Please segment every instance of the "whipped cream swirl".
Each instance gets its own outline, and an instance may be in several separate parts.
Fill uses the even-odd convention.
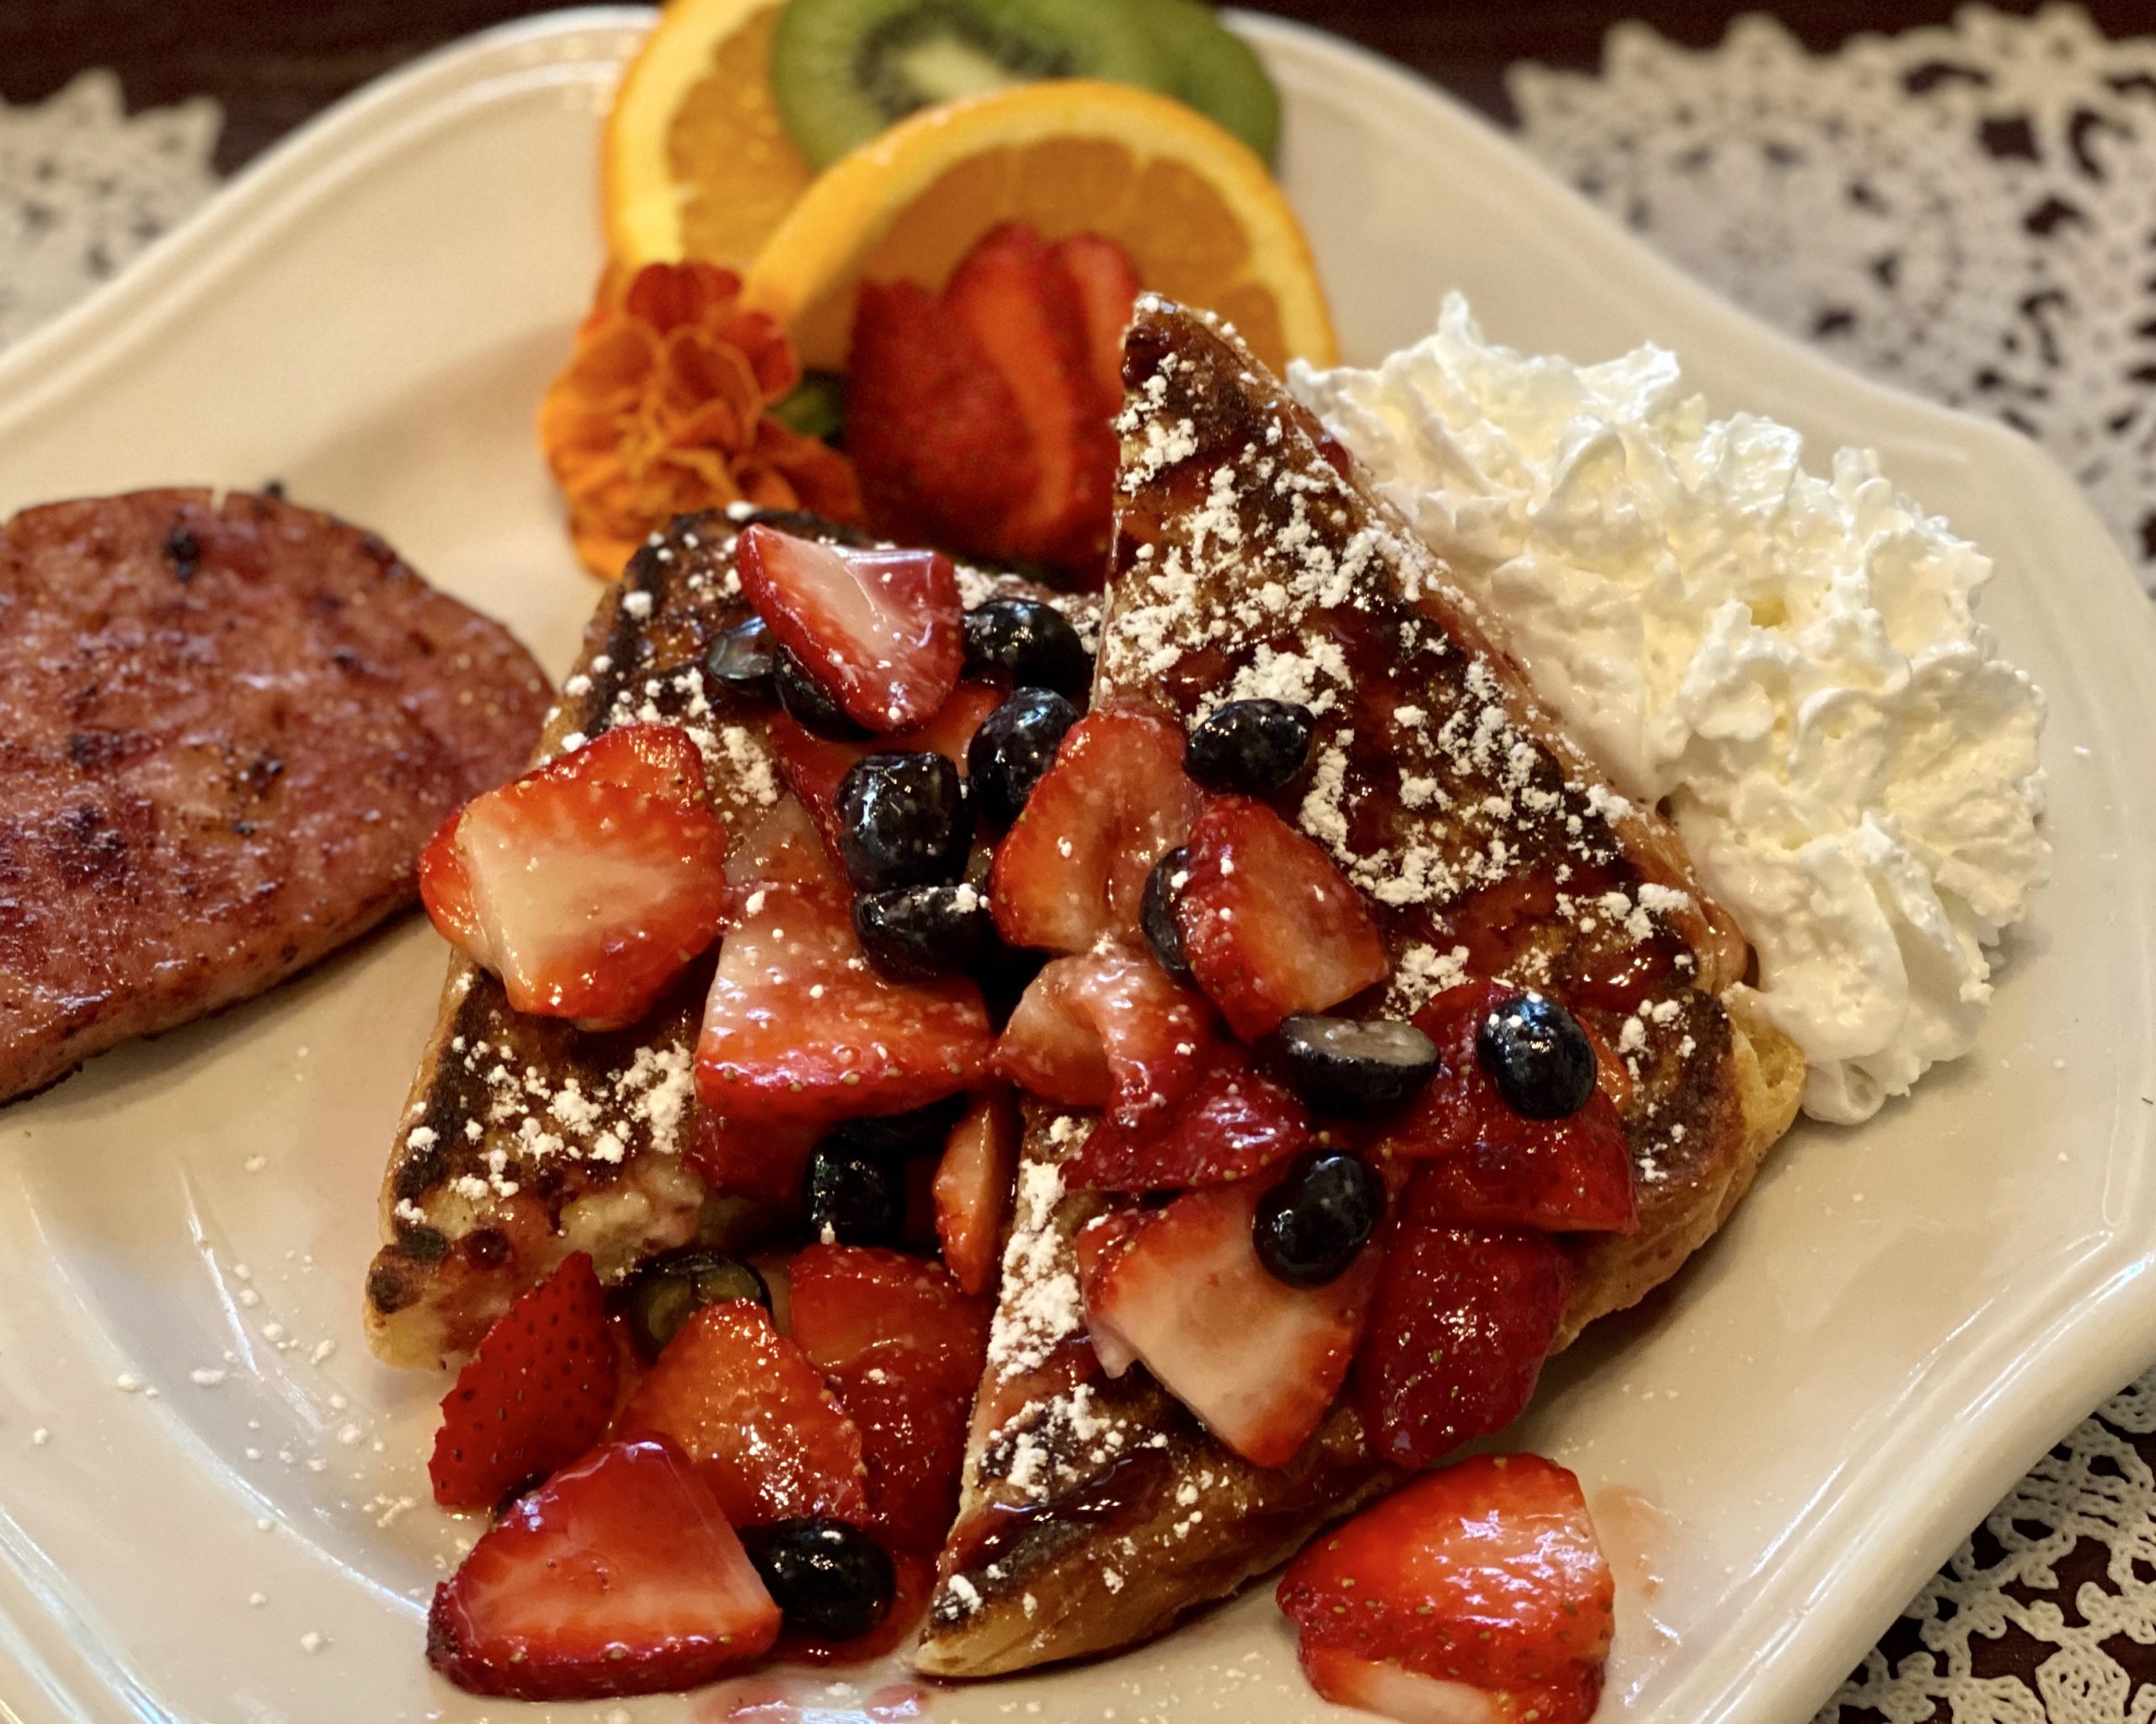
[[[2048,864],[2037,754],[2043,699],[2026,675],[2000,659],[1972,608],[1991,561],[1889,483],[1870,451],[1840,450],[1824,476],[1805,470],[1799,434],[1755,416],[1711,419],[1670,353],[1651,345],[1599,366],[1524,355],[1486,342],[1462,298],[1446,298],[1434,335],[1369,369],[1294,367],[1290,383],[1505,630],[1542,697],[1629,797],[1663,808],[1677,823],[1705,886],[1736,918],[1757,953],[1756,1004],[1807,1056],[1806,1112],[1830,1121],[1856,1122],[1973,1043],[1990,991],[1991,947],[2025,909]]]

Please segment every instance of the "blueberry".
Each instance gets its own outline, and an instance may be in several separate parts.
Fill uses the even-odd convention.
[[[724,691],[757,695],[768,694],[773,675],[777,646],[762,617],[755,616],[717,636],[707,653],[704,669],[707,680]]]
[[[869,1632],[886,1618],[896,1595],[896,1574],[890,1556],[864,1530],[846,1522],[821,1516],[785,1519],[741,1529],[742,1544],[787,1628],[826,1642],[846,1641]]]
[[[1272,699],[1248,699],[1224,703],[1192,731],[1186,745],[1184,766],[1187,775],[1204,788],[1219,793],[1263,795],[1282,787],[1305,768],[1310,755],[1315,725],[1314,715],[1304,706]]]
[[[899,1114],[863,1117],[845,1121],[834,1127],[825,1140],[828,1144],[887,1160],[899,1161],[928,1153],[941,1153],[953,1129],[965,1112],[968,1098],[963,1092]]]
[[[1140,905],[1140,927],[1158,963],[1171,978],[1186,985],[1193,985],[1194,978],[1185,952],[1177,912],[1181,887],[1187,874],[1187,849],[1179,846],[1163,854],[1150,870],[1145,882]]]
[[[828,1138],[813,1150],[804,1177],[804,1191],[810,1231],[844,1245],[889,1246],[899,1241],[904,1225],[905,1193],[901,1171],[889,1161]]]
[[[1313,1150],[1291,1162],[1284,1177],[1263,1195],[1253,1223],[1253,1242],[1262,1264],[1275,1278],[1291,1287],[1307,1289],[1328,1284],[1348,1269],[1382,1219],[1385,1204],[1383,1183],[1367,1161],[1342,1150]]]
[[[1020,689],[988,717],[972,739],[969,753],[969,780],[982,817],[991,825],[1006,825],[1015,820],[1054,757],[1064,735],[1080,718],[1076,707],[1061,695],[1047,689]]]
[[[835,740],[857,741],[864,739],[871,734],[846,714],[832,694],[806,665],[787,648],[779,644],[774,654],[773,682],[780,707],[811,733]]]
[[[1561,1003],[1529,990],[1497,1005],[1485,1016],[1477,1027],[1476,1054],[1508,1105],[1528,1118],[1554,1119],[1568,1117],[1584,1107],[1597,1086],[1597,1064],[1592,1043],[1581,1023]]]
[[[932,752],[871,754],[855,761],[841,781],[836,795],[841,858],[856,889],[873,893],[892,888],[947,883],[962,873],[972,836],[973,817],[958,769],[948,758]]]
[[[1438,1049],[1429,1037],[1410,1022],[1385,1019],[1363,1020],[1303,1014],[1283,1020],[1262,1051],[1267,1067],[1316,1112],[1342,1118],[1363,1118],[1385,1112],[1419,1090],[1433,1075],[1438,1062]]]
[[[1019,596],[991,599],[969,612],[965,619],[966,657],[969,669],[1006,681],[1014,688],[1045,688],[1082,702],[1090,688],[1094,663],[1074,626],[1050,604]]]
[[[691,1315],[705,1304],[730,1300],[750,1300],[770,1310],[771,1300],[768,1287],[754,1267],[717,1252],[696,1246],[662,1253],[642,1263],[627,1285],[622,1303],[632,1339],[646,1359],[655,1359]]]
[[[963,972],[983,953],[994,933],[985,898],[971,886],[944,884],[899,888],[862,894],[852,903],[852,924],[867,954],[879,972],[896,981],[921,981]]]

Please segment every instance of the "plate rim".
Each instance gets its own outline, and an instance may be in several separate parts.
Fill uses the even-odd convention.
[[[1956,1395],[1955,1425],[1933,1442],[1920,1471],[1936,1486],[1921,1517],[1876,1528],[1817,1577],[1812,1593],[1733,1677],[1705,1662],[1664,1695],[1658,1715],[1705,1721],[1762,1716],[1809,1717],[1955,1545],[2057,1438],[2148,1362],[2152,1346],[2127,1337],[2156,1332],[2156,1232],[2142,1201],[2106,1199],[2104,1230],[2081,1236],[2079,1252],[2063,1252],[2053,1280],[2077,1289],[2075,1298],[2019,1326],[2010,1362]],[[97,366],[105,345],[214,286],[230,261],[312,200],[358,174],[403,131],[477,96],[499,75],[621,60],[623,33],[642,33],[654,13],[646,7],[601,5],[535,15],[450,42],[326,109],[236,174],[195,216],[156,241],[131,267],[0,356],[0,426],[18,421]],[[2058,557],[2081,563],[2111,621],[2088,646],[2099,661],[2148,665],[2156,615],[2086,499],[2047,452],[2012,429],[1861,376],[1727,302],[1665,260],[1539,164],[1484,117],[1417,74],[1316,27],[1237,10],[1235,25],[1264,46],[1276,44],[1438,114],[1470,154],[1532,189],[1545,214],[1621,261],[1634,291],[1755,350],[1801,393],[1822,390],[1892,426],[1900,442],[1929,441],[2009,470],[2062,542]],[[2150,710],[2148,697],[2108,677],[2092,708],[2116,743],[2124,704]],[[1935,1401],[1977,1373],[1974,1360],[1944,1374],[1925,1397]],[[9,1669],[35,1685],[35,1668]],[[2115,1134],[2133,1115],[2115,1113]]]

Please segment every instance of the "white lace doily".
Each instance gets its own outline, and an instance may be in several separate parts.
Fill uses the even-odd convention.
[[[14,109],[0,103],[0,346],[13,340],[88,291],[200,204],[217,184],[210,162],[222,120],[217,104],[205,99],[127,116],[118,80],[108,70],[83,72],[46,102]]]
[[[1759,313],[1860,369],[1930,397],[2003,418],[2036,438],[2080,482],[2156,591],[2156,38],[2108,40],[2077,7],[2053,5],[2031,19],[1970,6],[1949,27],[1854,38],[1836,54],[1816,57],[1769,19],[1740,19],[1718,48],[1693,52],[1634,24],[1611,32],[1600,77],[1518,67],[1508,80],[1529,148],[1675,260]]]

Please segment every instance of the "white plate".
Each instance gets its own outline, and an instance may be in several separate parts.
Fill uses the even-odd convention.
[[[2047,1443],[2156,1351],[2149,970],[2156,622],[2091,514],[2046,459],[2008,432],[1867,386],[1748,320],[1668,270],[1443,96],[1320,35],[1248,19],[1288,94],[1287,183],[1310,227],[1351,355],[1366,360],[1424,332],[1443,288],[1464,287],[1497,337],[1598,357],[1649,336],[1676,347],[1718,408],[1761,408],[1832,443],[1878,445],[1893,476],[1992,550],[2002,567],[1984,614],[2048,691],[2057,876],[2020,937],[1980,1049],[1861,1129],[1795,1132],[1732,1227],[1648,1312],[1612,1321],[1554,1369],[1518,1438],[1576,1466],[1598,1497],[1627,1584],[1609,1711],[1674,1723],[1804,1720],[1949,1549]],[[0,1118],[0,1720],[349,1721],[547,1716],[457,1695],[425,1671],[420,1610],[459,1529],[428,1506],[422,1462],[440,1382],[376,1367],[355,1321],[383,1156],[435,1001],[441,948],[414,920],[216,1022],[118,1052]],[[354,99],[273,153],[123,281],[0,363],[0,507],[156,483],[288,481],[296,496],[377,527],[439,582],[511,623],[554,669],[564,666],[596,589],[572,564],[531,432],[534,407],[595,280],[595,125],[644,14],[599,10],[538,20],[462,44]],[[1325,1715],[1296,1674],[1286,1631],[1262,1590],[1147,1650],[1075,1672],[931,1698],[935,1718],[1265,1719]],[[729,1700],[632,1701],[635,1721],[718,1720]]]

